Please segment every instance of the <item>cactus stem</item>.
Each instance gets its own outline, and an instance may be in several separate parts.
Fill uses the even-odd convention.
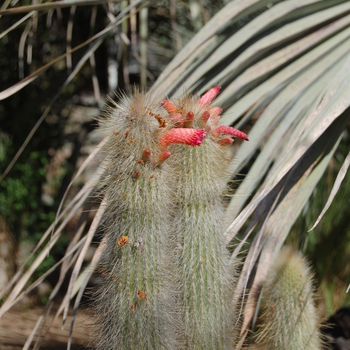
[[[256,338],[257,343],[265,349],[274,350],[297,350],[301,349],[318,350],[322,349],[322,341],[319,334],[317,320],[317,314],[313,299],[312,275],[311,270],[308,264],[302,257],[301,253],[295,252],[290,247],[284,247],[269,271],[264,287],[262,303],[263,307],[259,321],[260,325],[260,330]]]

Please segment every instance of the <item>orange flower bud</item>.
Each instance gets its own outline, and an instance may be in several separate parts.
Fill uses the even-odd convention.
[[[170,101],[166,100],[165,100],[161,103],[162,105],[166,110],[169,114],[170,115],[175,114],[176,112],[176,108]]]
[[[151,156],[151,151],[149,149],[145,149],[143,152],[142,156],[142,160],[145,162],[149,161]]]

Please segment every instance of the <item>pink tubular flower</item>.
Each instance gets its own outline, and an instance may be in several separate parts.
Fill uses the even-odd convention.
[[[225,137],[217,141],[218,144],[222,146],[226,146],[231,144],[234,140],[230,137]]]
[[[161,103],[162,105],[166,110],[169,114],[170,115],[175,114],[176,112],[176,108],[170,101],[166,100],[165,100]]]
[[[157,165],[159,165],[163,163],[163,162],[169,158],[171,153],[167,150],[166,150],[162,152],[161,152],[158,157],[158,161]]]
[[[181,128],[183,127],[185,122],[181,114],[179,113],[174,113],[176,114],[172,114],[169,119],[172,124],[177,128]]]
[[[212,117],[220,115],[222,113],[222,109],[219,107],[214,107],[210,109],[210,117]]]
[[[199,146],[202,142],[205,136],[206,136],[206,132],[201,129],[179,128],[177,129],[172,129],[167,132],[159,141],[160,146],[166,147],[172,144],[184,144],[192,146]]]
[[[210,122],[213,126],[217,126],[219,122],[220,118],[220,115],[215,115],[210,117]]]
[[[211,130],[211,126],[207,125],[206,126],[205,124],[204,129],[208,134]]]
[[[209,90],[199,99],[198,104],[201,106],[207,106],[218,94],[221,88],[220,86],[215,86]]]
[[[227,126],[218,126],[220,127],[216,127],[212,132],[212,136],[214,137],[218,137],[221,134],[226,134],[230,135],[249,141],[249,140],[246,134],[234,128]]]
[[[200,118],[198,122],[200,126],[200,127],[204,127],[205,126],[207,122],[210,117],[210,115],[208,111],[205,111]]]
[[[185,127],[187,128],[191,128],[193,127],[194,117],[194,113],[190,111],[190,112],[187,113],[185,120]]]

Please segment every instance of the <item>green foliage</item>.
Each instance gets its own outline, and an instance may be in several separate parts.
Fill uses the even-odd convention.
[[[1,298],[0,301],[0,308],[5,301],[6,299],[6,296],[5,296]]]
[[[14,235],[18,243],[22,246],[34,247],[41,238],[43,233],[46,229],[55,219],[55,207],[48,207],[41,200],[42,184],[46,182],[46,172],[48,160],[47,152],[43,151],[28,151],[28,158],[23,158],[14,165],[11,176],[4,179],[0,184],[0,215],[5,221],[10,230]],[[53,265],[64,253],[64,249],[67,244],[67,239],[61,239],[59,244],[54,246],[50,255],[39,266],[32,277],[32,281],[39,277]],[[5,150],[11,149],[11,140],[4,136],[2,144]],[[7,165],[9,161],[4,151],[0,167]],[[29,262],[29,267],[39,253],[36,253]],[[27,248],[22,251],[27,252]]]
[[[5,220],[11,231],[16,234],[17,238],[20,232],[27,231],[31,226],[31,230],[39,232],[49,224],[54,216],[53,212],[46,212],[41,202],[41,190],[40,185],[45,181],[46,167],[48,160],[47,153],[43,151],[33,151],[28,153],[28,157],[15,165],[12,176],[7,178],[0,183],[0,214]],[[9,160],[5,153],[0,164],[2,170]],[[9,149],[13,143],[9,140],[2,143],[5,149]]]

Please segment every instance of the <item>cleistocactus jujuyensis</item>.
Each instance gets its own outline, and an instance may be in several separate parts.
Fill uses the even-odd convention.
[[[290,247],[285,247],[280,252],[275,262],[268,272],[267,280],[264,285],[263,296],[263,309],[260,322],[261,324],[259,333],[257,337],[257,341],[261,349],[272,350],[319,350],[323,347],[318,328],[318,319],[313,297],[312,275],[310,267],[300,252],[294,252]]]
[[[104,280],[96,295],[96,306],[100,327],[96,349],[221,349],[233,347],[234,308],[231,304],[232,290],[235,279],[235,271],[230,262],[223,240],[223,205],[220,197],[227,180],[226,168],[228,159],[226,147],[233,139],[219,135],[228,134],[247,139],[245,134],[228,127],[217,127],[221,110],[217,107],[211,108],[210,103],[220,90],[216,86],[200,99],[188,97],[175,102],[163,101],[164,110],[156,98],[135,89],[131,97],[122,97],[121,102],[108,108],[106,115],[100,122],[102,131],[108,139],[105,148],[105,170],[100,184],[106,205],[104,228],[107,246],[103,254],[100,269]]]
[[[234,348],[237,331],[235,327],[237,320],[236,308],[232,303],[232,297],[236,279],[236,266],[230,262],[229,254],[225,246],[223,234],[224,230],[224,209],[223,202],[221,197],[229,179],[227,168],[230,159],[228,146],[234,140],[226,135],[236,136],[247,140],[247,135],[233,128],[224,126],[217,126],[222,108],[212,106],[211,103],[218,93],[220,88],[215,86],[201,98],[189,96],[182,100],[163,101],[163,107],[167,110],[170,119],[174,120],[179,127],[202,129],[207,134],[200,147],[183,147],[179,145],[172,145],[169,149],[173,155],[169,160],[170,166],[174,169],[175,179],[173,187],[177,194],[177,206],[174,216],[173,228],[176,240],[174,246],[176,252],[174,263],[180,284],[180,292],[179,307],[184,330],[181,341],[185,349],[225,349]]]

